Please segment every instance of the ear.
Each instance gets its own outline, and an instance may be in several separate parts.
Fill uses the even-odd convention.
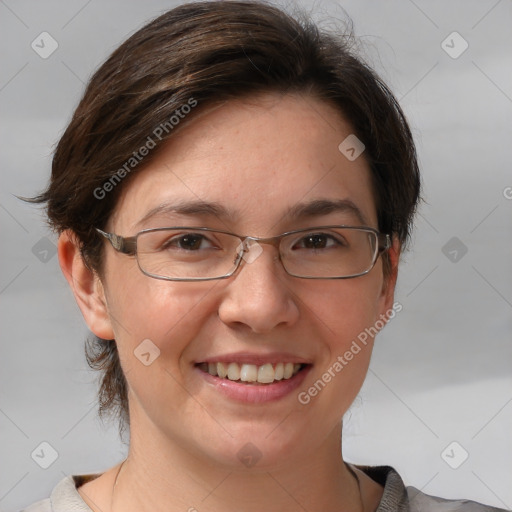
[[[58,256],[61,269],[73,292],[76,301],[89,328],[97,337],[107,340],[114,339],[114,333],[111,324],[103,285],[97,273],[89,269],[86,265],[81,254],[78,238],[71,230],[65,230],[60,236],[58,242]]]
[[[401,248],[400,243],[395,235],[392,240],[392,244],[387,253],[389,263],[388,265],[389,271],[385,276],[384,274],[381,296],[382,303],[384,310],[380,312],[382,313],[388,312],[392,308],[394,301],[394,294],[398,272],[398,266]]]

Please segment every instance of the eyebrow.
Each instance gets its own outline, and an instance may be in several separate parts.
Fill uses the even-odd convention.
[[[230,219],[234,216],[236,212],[230,212],[223,206],[215,202],[208,202],[200,200],[196,200],[192,201],[165,202],[152,209],[148,212],[137,222],[136,226],[140,226],[152,218],[158,215],[167,215],[172,214],[194,216],[192,215],[203,216],[216,217],[220,219]]]
[[[333,213],[348,213],[354,215],[362,225],[369,226],[368,220],[359,207],[357,207],[355,203],[347,199],[332,200],[328,199],[320,199],[305,203],[300,203],[290,208],[287,213],[287,216],[302,219],[319,216],[326,215]]]
[[[234,220],[238,215],[237,211],[230,211],[220,204],[216,202],[208,202],[200,200],[192,201],[165,202],[152,209],[144,215],[142,219],[137,222],[136,226],[140,226],[152,218],[158,215],[167,215],[172,214],[194,216],[216,217],[222,220]],[[333,213],[348,213],[355,216],[362,225],[369,225],[367,219],[360,209],[351,200],[345,199],[334,200],[328,199],[318,199],[305,203],[299,203],[288,209],[285,216],[299,220],[326,215]]]

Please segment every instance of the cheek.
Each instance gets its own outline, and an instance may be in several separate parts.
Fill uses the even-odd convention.
[[[298,392],[297,397],[300,414],[304,416],[317,434],[327,436],[339,423],[359,392],[367,373],[373,346],[373,339],[367,333],[379,317],[379,295],[380,288],[378,280],[359,278],[352,280],[326,282],[322,290],[311,289],[307,295],[311,309],[310,318],[315,318],[312,333],[316,337],[315,341],[322,346],[318,353],[324,354],[314,367],[312,373]],[[310,434],[312,444],[314,435]]]
[[[307,292],[309,311],[312,327],[311,334],[322,347],[322,357],[317,366],[314,377],[321,380],[329,389],[324,395],[323,403],[337,403],[342,411],[346,410],[359,391],[366,375],[371,356],[376,325],[379,320],[382,306],[381,291],[382,282],[370,275],[351,280],[326,282],[321,288],[313,287]],[[324,386],[321,382],[316,388]]]
[[[162,404],[165,404],[168,418],[176,417],[189,411],[195,414],[194,406],[186,389],[183,373],[189,363],[185,356],[187,347],[198,335],[212,313],[212,304],[208,299],[213,283],[179,283],[168,281],[156,280],[143,275],[136,267],[129,271],[111,274],[108,289],[109,310],[114,329],[121,364],[129,389],[131,415],[138,416],[142,410],[155,421],[160,421]]]
[[[215,284],[205,282],[201,283],[181,283],[154,279],[143,275],[135,264],[128,268],[120,267],[109,275],[107,297],[109,310],[123,367],[127,372],[133,365],[135,356],[146,346],[152,350],[170,368],[176,367],[183,352],[192,339],[196,336],[207,316],[211,314],[210,307],[205,299]]]
[[[317,325],[325,334],[325,342],[332,353],[331,356],[338,355],[339,351],[344,351],[358,335],[373,326],[379,318],[383,305],[383,300],[381,292],[382,284],[379,273],[369,275],[347,280],[337,280],[327,281],[321,286],[311,286],[304,295],[308,299],[303,301],[307,304],[312,320],[316,319]]]

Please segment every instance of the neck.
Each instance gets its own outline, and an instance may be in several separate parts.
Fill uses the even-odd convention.
[[[362,500],[357,479],[342,459],[341,446],[341,424],[313,451],[300,449],[282,465],[258,470],[256,466],[242,470],[219,465],[207,460],[201,460],[177,444],[172,444],[158,432],[139,436],[137,429],[131,431],[130,449],[128,457],[119,471],[113,491],[111,512],[149,511],[158,510],[199,512],[220,511],[227,512],[243,510],[249,512],[293,512],[302,509],[312,512],[327,510],[352,511],[362,511]]]

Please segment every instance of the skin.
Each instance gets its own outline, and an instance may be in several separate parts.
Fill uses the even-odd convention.
[[[303,280],[285,274],[274,248],[266,245],[257,260],[244,265],[229,279],[197,283],[161,281],[142,275],[134,258],[118,253],[108,244],[105,253],[105,278],[101,280],[84,266],[71,232],[64,232],[59,239],[59,260],[90,330],[102,339],[116,339],[123,369],[128,382],[131,431],[129,454],[118,479],[113,500],[111,492],[119,465],[78,489],[85,502],[95,511],[189,510],[230,512],[242,508],[246,511],[276,511],[376,510],[383,489],[359,470],[363,507],[356,480],[344,463],[340,449],[342,417],[358,393],[368,370],[373,340],[308,404],[301,405],[296,393],[311,386],[351,344],[364,329],[371,326],[392,307],[399,251],[396,241],[389,252],[393,270],[388,279],[383,277],[381,257],[368,275],[346,280]],[[106,230],[128,237],[142,229],[184,224],[211,227],[259,237],[276,235],[289,230],[328,224],[362,225],[353,213],[339,212],[301,220],[286,215],[291,206],[316,199],[350,199],[361,210],[369,226],[377,228],[377,219],[368,166],[363,156],[350,163],[337,147],[353,130],[332,106],[308,96],[268,94],[243,100],[231,101],[207,112],[182,127],[146,168],[126,183]],[[218,393],[198,376],[193,364],[209,357],[240,351],[259,354],[286,351],[310,361],[313,366],[298,390],[279,400],[263,404],[240,404]],[[199,199],[221,204],[231,213],[231,217],[167,215],[156,216],[142,226],[136,224],[148,211],[164,201]],[[144,366],[132,353],[142,340],[149,338],[162,351],[150,366]],[[242,465],[236,453],[249,441],[261,452],[261,459],[250,469]]]

